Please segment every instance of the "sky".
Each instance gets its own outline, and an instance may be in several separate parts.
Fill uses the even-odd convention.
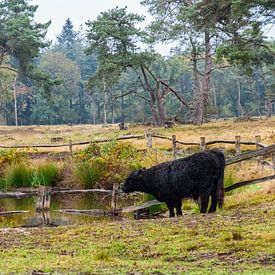
[[[140,0],[31,0],[30,3],[39,6],[34,19],[38,22],[46,22],[50,19],[53,21],[48,31],[48,37],[52,39],[53,38],[60,34],[63,25],[68,17],[71,19],[75,27],[77,28],[81,25],[85,26],[85,22],[89,20],[95,20],[100,13],[116,7],[116,6],[123,7],[127,6],[128,11],[129,11],[145,15],[146,13],[149,18],[150,16],[147,12],[147,9],[139,4]]]
[[[140,14],[146,16],[145,25],[146,25],[153,19],[147,11],[147,7],[141,6],[140,4],[140,0],[30,0],[30,3],[39,6],[35,15],[35,21],[42,23],[48,22],[50,20],[52,21],[47,34],[47,39],[55,41],[56,36],[60,34],[63,26],[67,18],[70,18],[76,30],[82,25],[85,29],[85,23],[89,20],[94,21],[101,12],[117,7],[123,7],[127,6],[128,11]],[[171,47],[171,45],[158,45],[155,49],[164,55],[168,55]],[[275,38],[275,26],[273,29],[266,34]]]

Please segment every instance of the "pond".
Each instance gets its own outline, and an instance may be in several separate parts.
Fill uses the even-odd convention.
[[[115,219],[122,219],[118,217],[113,218],[112,216],[102,216],[78,215],[58,212],[57,210],[68,209],[86,210],[97,209],[110,211],[111,207],[111,195],[95,193],[91,193],[89,194],[53,194],[51,198],[51,207],[49,212],[35,212],[35,206],[36,202],[34,197],[25,199],[4,199],[0,200],[0,212],[17,210],[20,211],[26,210],[30,212],[4,216],[0,216],[0,228],[15,227],[51,227],[73,225],[84,225],[96,221],[104,222],[111,221]],[[118,196],[117,208],[121,208],[142,202],[142,198],[130,197],[125,197]],[[133,217],[133,213],[126,216],[129,218]]]

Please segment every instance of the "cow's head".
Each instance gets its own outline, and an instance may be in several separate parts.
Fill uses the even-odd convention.
[[[141,191],[142,186],[143,182],[142,177],[142,169],[141,169],[134,171],[130,173],[130,174],[126,180],[122,188],[122,191],[126,193],[138,191]]]

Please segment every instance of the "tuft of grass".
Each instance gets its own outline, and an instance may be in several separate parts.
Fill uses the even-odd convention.
[[[99,159],[93,159],[89,161],[82,163],[79,164],[76,168],[75,172],[75,176],[80,182],[84,184],[85,187],[89,188],[93,188],[100,179],[106,172],[106,167],[107,169],[106,163],[103,159],[97,158]]]
[[[95,253],[94,258],[97,261],[109,261],[110,255],[109,256],[109,251],[101,249],[99,250]]]
[[[8,166],[4,172],[4,177],[3,182],[4,180],[5,188],[3,189],[15,188],[24,187],[28,187],[32,186],[33,175],[34,173],[34,169],[28,166],[24,163],[14,163],[9,166]]]
[[[225,173],[224,180],[224,185],[225,187],[233,185],[235,181],[233,174],[233,173],[231,170],[230,173]]]
[[[40,185],[47,186],[52,186],[56,185],[56,184],[60,178],[60,173],[59,169],[57,165],[53,163],[47,163],[37,167],[37,168],[34,172],[32,182],[32,186],[42,186]]]

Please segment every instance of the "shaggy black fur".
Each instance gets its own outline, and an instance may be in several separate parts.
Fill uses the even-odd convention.
[[[200,201],[200,213],[206,213],[208,208],[209,196],[211,196],[211,205],[208,212],[216,212],[217,203],[221,208],[222,206],[224,198],[224,185],[223,181],[224,177],[225,158],[223,153],[217,150],[210,150],[197,153],[185,158],[159,164],[149,169],[142,169],[132,172],[128,177],[122,189],[125,193],[139,191],[151,194],[158,200],[166,203],[169,210],[169,217],[175,217],[174,208],[176,208],[177,215],[182,215],[182,199],[187,198],[191,198],[196,201]]]

